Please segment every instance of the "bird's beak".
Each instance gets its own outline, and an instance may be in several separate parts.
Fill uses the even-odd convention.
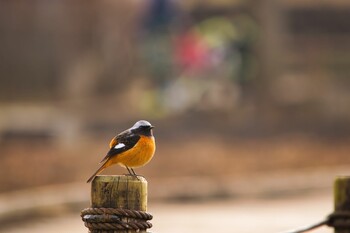
[[[150,129],[152,129],[156,126],[150,126]]]

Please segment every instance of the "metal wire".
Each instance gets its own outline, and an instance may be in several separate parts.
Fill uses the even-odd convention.
[[[350,212],[348,211],[344,211],[338,210],[336,211],[335,211],[329,215],[323,220],[319,222],[296,229],[283,232],[281,233],[301,233],[313,230],[323,226],[327,226],[332,227],[335,229],[346,229],[350,230]]]
[[[325,219],[317,223],[310,225],[305,226],[300,228],[287,231],[281,233],[301,233],[316,229],[317,228],[322,227],[320,226],[328,225],[329,220],[327,219],[329,218]]]

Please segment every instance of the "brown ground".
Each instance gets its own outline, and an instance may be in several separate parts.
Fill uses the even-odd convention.
[[[334,139],[321,139],[298,134],[285,136],[257,138],[248,138],[240,139],[236,137],[227,137],[223,139],[215,135],[190,136],[175,140],[171,138],[157,138],[157,152],[152,162],[146,167],[137,169],[137,172],[145,176],[149,179],[163,179],[181,177],[197,177],[202,179],[209,178],[216,180],[231,178],[236,181],[245,176],[275,174],[281,172],[285,173],[309,170],[329,169],[333,167],[350,165],[350,138]],[[1,184],[0,191],[4,192],[17,189],[23,189],[43,185],[85,181],[93,172],[98,167],[98,163],[107,149],[108,135],[97,139],[90,138],[85,140],[77,147],[62,147],[53,142],[21,141],[3,143],[0,148],[1,160],[0,180]],[[117,166],[106,170],[103,174],[125,174],[125,170]]]

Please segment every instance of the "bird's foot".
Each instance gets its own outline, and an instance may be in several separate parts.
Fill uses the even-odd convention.
[[[139,176],[140,177],[146,178],[144,176],[135,174],[122,174],[125,176],[130,176],[134,178],[135,178],[140,181],[140,180]]]

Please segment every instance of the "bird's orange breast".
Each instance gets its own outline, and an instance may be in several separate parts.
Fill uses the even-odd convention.
[[[146,164],[151,160],[155,152],[156,147],[155,144],[155,140],[153,136],[149,137],[150,136],[141,136],[141,137],[134,147],[124,152],[117,155],[113,156],[108,160],[110,160],[110,164],[118,164],[132,168],[144,166]]]

